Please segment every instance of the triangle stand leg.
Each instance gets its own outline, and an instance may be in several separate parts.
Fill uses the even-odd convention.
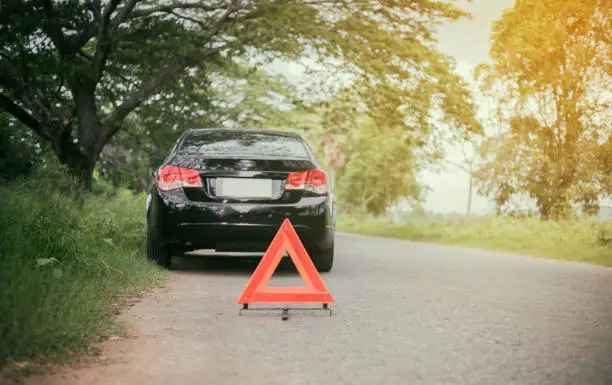
[[[244,311],[281,311],[281,319],[284,321],[288,320],[289,316],[289,310],[300,311],[312,311],[316,310],[321,311],[325,311],[329,313],[329,317],[333,315],[332,309],[327,303],[323,303],[321,307],[292,307],[288,306],[274,307],[258,307],[254,308],[249,306],[249,304],[244,304],[239,310],[238,316],[243,316]]]

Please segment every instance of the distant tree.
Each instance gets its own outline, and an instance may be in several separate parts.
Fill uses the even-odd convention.
[[[351,132],[343,149],[348,155],[345,164],[338,174],[337,191],[341,207],[344,211],[356,213],[366,213],[378,216],[385,214],[390,206],[404,200],[417,204],[421,201],[421,187],[417,180],[418,165],[411,150],[411,145],[404,140],[404,135],[403,131],[386,129],[377,125],[373,119],[364,118],[356,121],[357,127]]]
[[[604,0],[552,1],[517,0],[514,7],[506,11],[493,27],[491,56],[493,64],[480,66],[476,73],[486,91],[499,98],[498,121],[506,128],[501,134],[491,138],[484,148],[487,161],[479,170],[482,192],[494,197],[499,207],[516,194],[525,193],[535,200],[541,217],[545,219],[557,219],[569,216],[573,204],[580,205],[584,212],[596,212],[600,195],[612,192],[610,178],[612,158],[612,100],[608,91],[612,88],[610,19],[612,3]]]
[[[445,162],[458,169],[466,173],[468,177],[468,194],[466,211],[465,216],[468,217],[471,215],[475,180],[476,176],[475,174],[477,169],[479,158],[479,151],[478,151],[482,137],[474,135],[468,140],[465,140],[460,143],[462,157],[459,162],[445,158]]]

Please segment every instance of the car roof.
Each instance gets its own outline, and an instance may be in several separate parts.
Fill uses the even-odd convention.
[[[193,135],[204,134],[211,131],[218,132],[239,132],[260,133],[273,134],[281,136],[293,137],[297,138],[301,138],[301,135],[295,132],[279,130],[277,129],[253,128],[228,128],[222,127],[216,128],[213,127],[209,128],[192,128],[185,131],[182,135],[185,137]]]

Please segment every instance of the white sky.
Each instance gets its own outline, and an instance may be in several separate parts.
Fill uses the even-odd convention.
[[[457,62],[457,72],[468,80],[472,79],[471,74],[476,65],[489,60],[488,54],[490,46],[489,39],[493,22],[501,17],[503,10],[514,6],[514,0],[473,0],[473,2],[457,1],[456,4],[463,9],[468,10],[472,15],[472,20],[464,20],[442,26],[438,31],[439,46],[443,52],[454,57]],[[429,210],[439,212],[455,212],[464,213],[467,205],[468,189],[468,178],[466,173],[449,167],[447,172],[439,174],[429,172],[423,174],[422,180],[432,188],[425,206]],[[495,208],[488,199],[476,195],[475,190],[472,205],[472,213],[485,213],[490,212]],[[462,154],[459,148],[449,148],[448,158],[461,163]],[[482,103],[481,115],[486,112],[484,103]]]

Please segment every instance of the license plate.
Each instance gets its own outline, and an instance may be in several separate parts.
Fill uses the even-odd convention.
[[[271,179],[239,178],[218,178],[216,186],[216,195],[220,197],[235,198],[273,198],[273,184]]]

